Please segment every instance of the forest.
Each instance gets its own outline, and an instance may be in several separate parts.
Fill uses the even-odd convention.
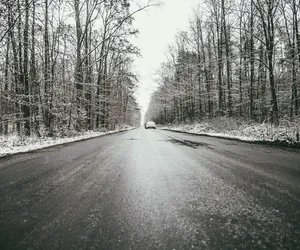
[[[159,87],[152,97],[149,109],[147,113],[147,119],[151,119],[160,124],[173,124],[198,122],[219,118],[233,119],[251,122],[259,124],[266,123],[276,126],[286,121],[291,122],[299,129],[300,101],[299,81],[300,69],[300,36],[299,31],[300,9],[300,0],[205,0],[201,5],[193,10],[188,29],[179,31],[168,49],[166,59],[159,70],[157,79]]]
[[[130,42],[130,37],[137,35],[138,31],[133,25],[134,15],[152,5],[151,1],[142,6],[132,9],[130,1],[122,0],[0,0],[0,135],[13,134],[28,136],[33,134],[39,136],[63,136],[73,131],[104,130],[112,130],[123,124],[132,125],[140,124],[140,113],[134,94],[138,79],[132,68],[134,57],[140,54],[139,49]]]

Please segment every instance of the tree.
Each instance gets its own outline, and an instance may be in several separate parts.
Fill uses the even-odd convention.
[[[299,119],[299,77],[300,53],[299,33],[298,29],[299,9],[296,0],[253,0],[249,2],[242,0],[235,2],[228,0],[206,0],[204,9],[201,4],[202,12],[195,10],[190,25],[189,32],[180,31],[181,37],[179,44],[177,35],[171,47],[176,48],[173,52],[172,56],[168,55],[167,64],[171,70],[162,70],[159,75],[160,87],[153,96],[148,113],[149,119],[155,119],[160,122],[186,122],[188,117],[191,121],[198,121],[204,118],[202,110],[211,118],[225,116],[247,120],[263,122],[269,121],[276,125],[287,116],[291,119]],[[186,115],[193,114],[194,103],[199,104],[197,115]],[[167,98],[172,95],[172,102]]]
[[[110,129],[126,123],[134,124],[140,116],[134,96],[134,91],[137,79],[131,69],[133,57],[139,53],[139,49],[129,42],[129,38],[138,32],[134,27],[134,15],[138,12],[158,4],[151,0],[144,5],[132,7],[131,1],[127,0],[108,1],[104,0],[74,0],[70,1],[56,0],[52,1],[46,0],[5,0],[0,3],[1,16],[0,31],[0,55],[5,59],[3,63],[4,67],[0,67],[0,80],[5,83],[0,87],[0,133],[12,133],[16,132],[20,135],[28,135],[32,134],[54,136],[66,135],[75,132],[86,130]]]
[[[279,0],[271,0],[257,1],[251,0],[257,10],[260,18],[264,36],[265,42],[264,44],[266,48],[267,54],[268,68],[269,76],[269,80],[271,92],[271,98],[272,110],[271,114],[272,116],[272,121],[277,125],[279,121],[279,114],[277,96],[276,91],[274,71],[274,63],[275,29],[275,17],[279,4]]]

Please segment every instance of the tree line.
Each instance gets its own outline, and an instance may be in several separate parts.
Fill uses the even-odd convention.
[[[258,122],[270,122],[277,125],[281,119],[299,120],[300,106],[299,78],[300,54],[300,43],[299,24],[300,2],[296,0],[207,0],[197,8],[195,8],[187,30],[178,32],[174,42],[169,47],[167,55],[167,61],[163,63],[158,73],[160,86],[152,97],[146,119],[153,119],[160,124],[201,120],[201,119],[225,116],[232,117],[237,117]]]
[[[153,5],[151,1],[131,11],[130,0],[1,0],[0,6],[0,134],[18,133],[20,135],[63,135],[71,131],[77,131],[107,129],[113,129],[120,125],[125,124],[136,125],[140,120],[140,115],[134,95],[135,88],[138,81],[137,77],[132,71],[133,56],[138,55],[139,51],[130,41],[130,37],[135,35],[139,32],[133,26],[134,14]]]

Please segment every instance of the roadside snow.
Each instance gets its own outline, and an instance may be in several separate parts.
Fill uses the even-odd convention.
[[[281,122],[279,126],[274,126],[273,124],[265,123],[260,124],[254,123],[248,123],[226,118],[227,119],[217,119],[200,123],[186,124],[163,126],[159,128],[163,129],[167,129],[171,130],[205,135],[221,137],[226,138],[237,139],[245,141],[253,141],[276,142],[283,142],[287,144],[295,144],[299,143],[297,136],[299,136],[299,130],[300,126],[299,122]]]
[[[0,157],[13,154],[18,153],[28,152],[33,150],[40,149],[56,145],[73,142],[96,137],[104,135],[133,129],[134,127],[127,126],[125,128],[112,131],[104,132],[97,132],[89,131],[76,135],[78,136],[66,137],[39,137],[35,136],[27,137],[24,136],[22,137],[16,135],[0,136]]]

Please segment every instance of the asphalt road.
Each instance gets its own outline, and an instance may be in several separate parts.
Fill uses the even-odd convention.
[[[142,128],[126,132],[107,136],[0,159],[0,249],[170,249],[300,249],[300,152],[213,138],[189,135],[159,130],[146,130]]]

